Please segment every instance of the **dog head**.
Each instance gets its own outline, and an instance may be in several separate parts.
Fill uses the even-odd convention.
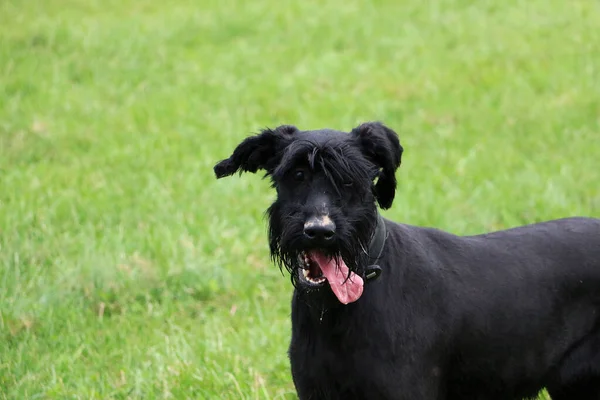
[[[241,142],[230,157],[218,163],[214,168],[217,179],[239,172],[255,172],[263,170],[277,192],[277,198],[267,211],[269,222],[269,242],[272,259],[280,266],[290,271],[294,285],[303,291],[334,293],[340,302],[346,304],[357,300],[362,295],[364,268],[368,260],[368,247],[378,222],[377,203],[384,209],[391,207],[395,195],[396,185],[395,172],[401,162],[402,149],[397,134],[379,122],[361,124],[349,133],[326,129],[311,131],[301,131],[293,126],[286,125],[266,130]]]

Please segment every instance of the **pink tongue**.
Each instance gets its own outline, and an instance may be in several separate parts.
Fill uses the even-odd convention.
[[[351,271],[348,277],[349,269],[341,258],[339,259],[329,258],[317,252],[313,252],[309,255],[319,266],[323,274],[327,279],[333,292],[341,303],[346,304],[353,302],[359,299],[363,291],[363,279]]]

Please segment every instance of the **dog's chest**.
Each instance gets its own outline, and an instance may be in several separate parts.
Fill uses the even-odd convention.
[[[290,348],[290,358],[293,374],[296,381],[306,383],[301,385],[318,394],[322,395],[328,392],[343,394],[347,398],[361,398],[366,388],[373,379],[373,375],[377,373],[374,367],[377,363],[373,356],[369,356],[366,352],[356,351],[348,341],[340,338],[332,337],[326,338],[308,335],[302,338],[298,337],[293,338]]]
[[[379,334],[375,326],[367,324],[357,324],[354,319],[331,321],[332,315],[325,313],[322,320],[302,313],[294,313],[292,326],[293,330],[289,353],[293,376],[299,391],[306,390],[318,398],[339,398],[329,396],[334,392],[342,398],[387,398],[382,394],[376,395],[381,387],[381,378],[389,372],[390,364],[388,358],[392,344],[386,342],[386,338]],[[385,365],[388,370],[385,372],[381,370]],[[384,353],[376,349],[387,349]]]

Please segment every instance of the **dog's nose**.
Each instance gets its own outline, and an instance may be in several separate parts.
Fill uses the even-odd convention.
[[[335,235],[335,231],[336,227],[334,222],[327,216],[321,216],[319,217],[312,217],[307,220],[304,225],[304,233],[305,237],[311,240],[323,241],[327,241],[332,239]]]

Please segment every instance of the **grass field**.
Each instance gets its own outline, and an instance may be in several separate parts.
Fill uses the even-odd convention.
[[[294,399],[286,352],[290,331],[289,313],[290,283],[268,260],[263,212],[274,196],[259,175],[215,181],[211,166],[226,156],[241,139],[263,127],[289,122],[304,129],[329,127],[347,130],[365,120],[382,120],[399,132],[405,149],[395,206],[383,214],[396,220],[468,234],[569,215],[600,216],[600,3],[587,0],[440,0],[429,3],[417,0],[298,2],[211,0],[136,1],[128,0],[4,0],[0,6],[0,399],[153,399]]]

